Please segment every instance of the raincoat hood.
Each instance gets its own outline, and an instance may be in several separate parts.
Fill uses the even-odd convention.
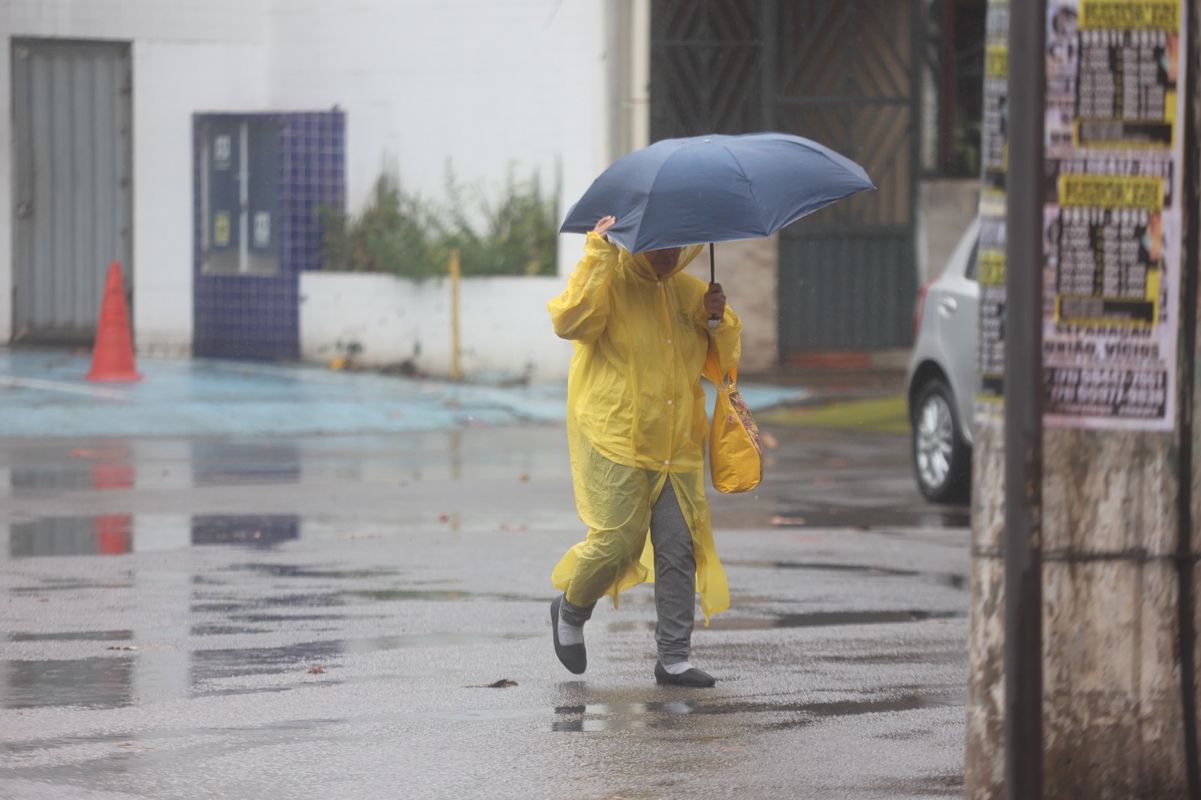
[[[677,257],[677,262],[670,272],[660,277],[647,257],[645,252],[631,253],[623,248],[619,249],[619,261],[626,264],[631,274],[643,279],[653,281],[666,279],[677,274],[686,268],[704,249],[704,245],[692,245],[682,247]]]

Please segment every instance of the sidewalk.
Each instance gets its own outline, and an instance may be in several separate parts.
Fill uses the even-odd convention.
[[[565,416],[566,385],[562,383],[507,387],[396,377],[364,372],[335,372],[311,366],[204,360],[139,359],[138,367],[145,379],[133,384],[90,383],[84,379],[91,357],[59,350],[0,350],[0,437],[213,436],[302,435],[407,432],[532,423],[560,424]],[[739,385],[753,410],[807,401],[813,394],[803,386],[753,382]]]

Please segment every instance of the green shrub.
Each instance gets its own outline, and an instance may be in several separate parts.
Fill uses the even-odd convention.
[[[494,203],[482,198],[473,201],[470,196],[478,193],[460,185],[447,167],[447,203],[423,202],[421,198],[403,191],[397,178],[387,170],[377,179],[371,199],[358,218],[351,219],[341,210],[326,207],[318,210],[322,227],[322,263],[325,270],[361,272],[386,272],[417,279],[447,274],[450,250],[458,248],[463,275],[554,275],[556,271],[557,229],[557,196],[545,196],[538,175],[522,181],[515,178],[511,170],[499,200]]]

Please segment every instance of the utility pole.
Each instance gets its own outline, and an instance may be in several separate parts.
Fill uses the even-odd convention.
[[[1041,800],[1043,779],[1042,682],[1042,561],[1041,557],[1043,376],[1042,372],[1043,194],[1046,0],[1028,0],[1011,6],[1009,24],[1008,152],[1005,341],[1005,404],[1004,408],[1005,492],[1004,574],[1006,593],[1004,628],[1004,703],[1005,786],[1007,800]]]

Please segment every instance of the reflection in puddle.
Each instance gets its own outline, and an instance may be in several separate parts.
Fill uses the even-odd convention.
[[[772,730],[804,726],[823,718],[910,711],[928,708],[961,706],[966,698],[960,693],[939,693],[923,694],[910,692],[893,697],[866,698],[820,702],[796,703],[678,701],[634,703],[604,703],[556,707],[551,729],[560,732],[612,731],[643,728],[656,729],[673,729],[694,725],[693,718],[732,715],[772,715],[772,720],[751,722],[757,726]],[[790,719],[773,719],[786,714]]]
[[[108,515],[48,517],[10,525],[9,554],[12,558],[48,556],[116,555],[135,551],[134,529],[137,518],[129,513]],[[300,520],[298,515],[199,515],[192,518],[189,524],[191,545],[242,545],[256,547],[267,547],[299,538]],[[152,545],[157,530],[151,514],[145,518],[147,524],[139,530],[139,536],[149,533],[147,545]],[[181,538],[180,545],[187,542],[188,538]]]
[[[93,488],[91,471],[89,465],[76,463],[59,466],[13,467],[10,478],[10,485],[13,491],[50,490],[68,491]]]
[[[52,464],[21,465],[14,467],[10,474],[9,483],[14,492],[46,490],[61,491],[92,489],[106,490],[131,488],[135,482],[135,473],[129,448],[125,445],[115,444],[98,450],[78,449],[72,452],[73,460]]]
[[[283,541],[299,539],[300,518],[295,515],[236,516],[228,515],[199,515],[192,519],[191,539],[192,545],[235,544],[268,547]]]
[[[129,552],[132,546],[132,518],[128,515],[106,515],[95,517],[48,517],[29,522],[13,524],[10,529],[9,555],[13,558],[72,555],[113,555]]]
[[[96,449],[78,448],[70,452],[70,460],[14,466],[7,481],[14,492],[128,489],[136,485],[138,477],[152,477],[170,473],[179,465],[175,458],[164,461],[162,451],[148,453],[141,446],[136,453],[125,444],[112,444]],[[299,447],[293,442],[265,442],[235,443],[220,441],[199,440],[190,443],[190,479],[182,481],[196,487],[288,484],[299,483],[302,474]]]
[[[93,708],[113,708],[131,705],[133,701],[133,658],[123,657],[71,660],[42,660],[34,661],[12,660],[1,662],[4,707],[13,709],[60,706],[79,706]]]
[[[8,639],[13,642],[69,641],[127,641],[133,639],[133,632],[129,630],[110,630],[108,631],[83,631],[40,633],[10,633]]]
[[[299,483],[301,475],[299,448],[292,442],[239,443],[199,440],[191,444],[193,486],[222,486],[284,484]]]

